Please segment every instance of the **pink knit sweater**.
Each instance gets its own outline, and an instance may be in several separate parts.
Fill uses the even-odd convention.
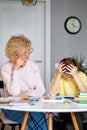
[[[27,61],[25,66],[20,68],[19,70],[13,70],[13,63],[9,61],[3,66],[0,69],[1,69],[0,72],[1,70],[2,79],[4,83],[4,93],[5,97],[12,95],[12,96],[16,96],[20,94],[22,92],[27,91],[29,92],[29,96],[36,96],[40,97],[44,95],[45,93],[45,88],[42,81],[40,74],[39,68],[38,68],[37,64],[29,60]]]

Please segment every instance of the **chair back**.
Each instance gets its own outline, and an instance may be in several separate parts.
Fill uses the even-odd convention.
[[[4,95],[3,89],[4,85],[3,81],[0,81],[0,97],[3,97]]]

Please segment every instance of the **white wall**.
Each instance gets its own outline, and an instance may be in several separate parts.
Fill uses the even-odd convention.
[[[62,58],[74,55],[81,55],[86,57],[85,59],[87,63],[87,12],[87,0],[51,0],[51,77],[52,79],[55,70],[54,66],[55,62],[59,62]],[[81,21],[82,25],[81,31],[77,34],[75,35],[71,35],[65,31],[64,27],[64,23],[67,17],[69,17],[70,16],[74,16],[78,17]]]
[[[43,2],[44,4],[44,14],[45,20],[44,18],[44,23],[42,23],[42,25],[44,24],[43,31],[44,29],[44,36],[45,34],[43,42],[45,42],[45,45],[43,45],[45,48],[44,52],[46,55],[47,56],[43,56],[45,60],[45,63],[43,63],[44,69],[44,73],[45,85],[47,89],[47,91],[49,90],[50,78],[50,42],[51,44],[50,39],[50,6],[51,2],[50,1],[52,0],[38,0],[38,2]],[[13,24],[13,22],[16,23],[16,21],[18,21],[17,19],[12,22],[11,17],[10,18],[10,23],[6,20],[8,19],[6,18],[4,13],[0,13],[1,18],[0,25],[1,32],[0,35],[0,66],[2,66],[7,59],[5,56],[4,51],[6,42],[8,41],[8,34],[9,32],[12,36],[12,32],[10,32],[11,27],[10,29],[7,29],[8,23],[10,27],[10,24],[14,27],[15,30],[15,24]],[[10,1],[13,4],[18,1],[20,0],[0,0],[0,2],[8,2],[8,5]],[[41,18],[42,17],[42,18],[43,20],[43,16],[42,15],[41,17],[38,17],[39,21],[41,21]],[[38,37],[40,37],[39,39],[41,38],[40,34],[37,32]],[[5,25],[3,28],[3,24],[5,23],[1,24],[3,23],[1,22],[5,22],[6,27]],[[12,13],[14,13],[13,7],[12,9]],[[1,9],[0,7],[0,11],[4,11]],[[20,27],[20,30],[24,29]],[[20,3],[22,6],[21,0]],[[40,25],[37,26],[40,28]],[[18,9],[18,5],[17,3],[17,7]],[[4,20],[2,21],[2,17]],[[7,33],[7,35],[4,34]],[[20,24],[20,19],[19,22]],[[24,35],[24,30],[23,33]],[[29,38],[32,40],[30,37]],[[5,31],[6,29],[6,33]],[[19,32],[18,34],[20,34]],[[36,39],[35,41],[37,41]],[[7,10],[8,12],[8,9]],[[19,17],[18,18],[19,20]]]

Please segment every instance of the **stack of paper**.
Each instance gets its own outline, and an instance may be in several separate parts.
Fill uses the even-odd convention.
[[[27,106],[25,105],[33,104],[33,103],[32,99],[23,99],[19,100],[13,100],[9,102],[9,105],[14,106]]]
[[[15,101],[20,100],[23,98],[21,97],[16,97],[10,96],[8,97],[0,97],[0,104],[7,103],[12,102],[10,101],[17,100]]]

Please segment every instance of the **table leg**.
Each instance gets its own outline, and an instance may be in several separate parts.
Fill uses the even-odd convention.
[[[75,130],[79,130],[79,129],[76,119],[74,112],[69,113],[71,114],[71,116]]]
[[[29,112],[25,112],[24,118],[22,124],[21,129],[19,130],[25,130],[26,125],[29,114]]]
[[[48,113],[48,130],[53,130],[52,117],[52,113]]]

